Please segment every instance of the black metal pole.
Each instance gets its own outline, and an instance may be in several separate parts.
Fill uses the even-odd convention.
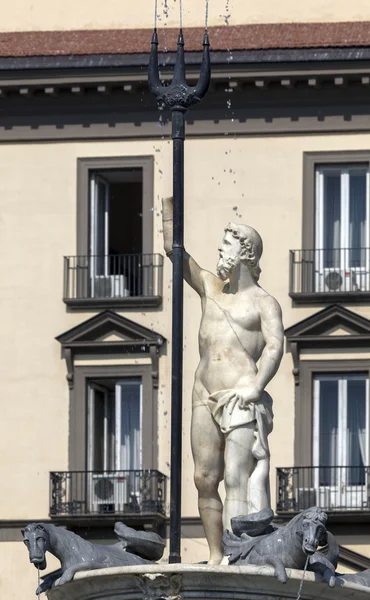
[[[155,95],[160,105],[170,107],[172,114],[173,168],[173,194],[174,204],[173,227],[173,291],[172,306],[173,310],[172,323],[172,348],[171,451],[170,547],[169,563],[181,563],[181,476],[182,454],[182,396],[183,342],[183,259],[184,249],[183,245],[184,229],[184,160],[185,116],[188,108],[202,99],[208,91],[211,76],[210,50],[208,33],[205,29],[203,43],[203,55],[199,79],[195,86],[188,86],[186,80],[183,32],[180,27],[173,80],[170,85],[163,85],[159,74],[158,53],[158,37],[156,27],[153,32],[148,72],[148,82],[150,91]]]
[[[176,107],[172,111],[173,166],[173,204],[174,208],[173,221],[173,285],[172,308],[173,313],[172,320],[172,360],[171,442],[170,521],[170,548],[169,563],[181,563],[181,496],[182,486],[181,475],[182,453],[182,383],[183,361],[183,268],[184,236],[184,155],[185,121],[186,108]]]

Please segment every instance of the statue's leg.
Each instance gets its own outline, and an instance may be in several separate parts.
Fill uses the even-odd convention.
[[[56,585],[60,586],[72,580],[76,573],[82,571],[99,569],[106,568],[107,564],[102,561],[101,563],[93,560],[89,561],[78,563],[66,569],[63,573]]]
[[[50,589],[58,578],[62,575],[62,569],[58,569],[58,570],[45,576],[42,582],[36,591],[36,595],[38,595]]]
[[[224,443],[224,437],[214,420],[206,403],[208,395],[204,389],[204,403],[198,390],[197,390],[193,404],[191,434],[192,450],[195,467],[194,481],[198,492],[198,501],[199,511],[210,551],[209,564],[219,564],[223,558],[222,541],[223,530],[222,523],[222,503],[218,491],[219,482],[223,479],[224,463],[223,459]]]
[[[270,465],[270,461],[269,457],[257,459],[249,481],[248,492],[248,503],[249,513],[258,512],[263,509],[270,507],[270,482],[269,477]]]
[[[333,565],[322,552],[318,551],[311,555],[309,561],[309,570],[313,571],[320,574],[330,587],[335,587],[335,568]]]
[[[273,566],[275,570],[275,575],[278,580],[282,583],[286,583],[287,581],[287,575],[286,570],[282,561],[280,557],[276,556],[269,555],[265,557],[265,564],[268,564]]]
[[[224,529],[231,530],[231,518],[248,514],[248,483],[255,464],[255,460],[252,453],[252,449],[254,441],[254,431],[255,423],[253,422],[233,429],[226,436],[225,459],[225,488],[226,494],[224,512]]]

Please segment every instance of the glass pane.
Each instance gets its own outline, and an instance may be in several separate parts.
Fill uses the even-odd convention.
[[[112,471],[115,469],[115,392],[109,392],[108,395],[107,427],[107,433],[108,437],[107,444],[107,470]]]
[[[347,428],[346,433],[347,445],[348,485],[365,485],[365,480],[364,465],[367,465],[367,445],[366,410],[366,379],[353,380],[349,379],[347,382]]]
[[[319,465],[328,468],[320,468],[319,478],[321,486],[336,485],[336,469],[331,467],[335,467],[337,463],[338,416],[338,380],[320,380],[319,413]]]
[[[361,267],[365,266],[366,228],[366,171],[351,171],[349,176],[350,182],[349,229],[349,245],[350,249],[349,264],[350,267]]]
[[[120,450],[120,468],[123,470],[135,470],[141,468],[140,460],[141,440],[141,380],[133,381],[129,382],[124,382],[117,384],[120,388],[121,399]]]
[[[105,185],[103,182],[99,181],[97,185],[96,215],[96,241],[95,243],[96,253],[98,257],[96,262],[97,268],[97,275],[104,275],[105,273],[104,267],[105,261],[104,257],[106,253],[105,244],[105,230],[106,226],[105,219]]]
[[[328,173],[324,174],[324,187],[323,210],[323,230],[324,268],[338,268],[340,265],[340,247],[341,233],[340,229],[341,223],[341,175],[339,171],[338,173]]]
[[[94,413],[93,448],[93,471],[104,471],[104,394],[101,390],[94,389]]]

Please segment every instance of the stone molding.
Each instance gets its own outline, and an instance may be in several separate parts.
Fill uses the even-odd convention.
[[[181,598],[180,592],[182,583],[182,576],[178,573],[170,575],[159,573],[146,573],[136,577],[136,581],[140,589],[143,593],[143,600],[180,600]]]
[[[287,339],[287,350],[291,352],[293,361],[293,373],[296,386],[300,385],[301,381],[300,377],[301,365],[300,353],[303,348],[309,348],[315,350],[323,348],[358,348],[369,347],[370,341],[370,320],[347,309],[340,305],[335,304],[327,307],[311,316],[290,327],[285,330],[285,334]],[[348,335],[330,335],[330,331],[335,327],[340,327],[344,328],[348,331]]]
[[[67,372],[67,379],[70,390],[74,388],[75,371],[74,358],[77,352],[91,354],[107,352],[110,356],[117,353],[130,354],[146,354],[150,356],[152,367],[151,371],[154,389],[158,387],[159,352],[166,340],[163,336],[112,311],[106,310],[80,324],[56,338],[62,346],[62,357],[66,360]],[[115,334],[122,337],[122,341],[100,341],[103,335]]]
[[[137,567],[122,567],[77,573],[72,583],[50,590],[47,594],[48,600],[111,600],[137,600],[139,591],[144,594],[141,585],[146,588],[148,581],[164,582],[163,576],[172,583],[165,587],[166,593],[178,589],[178,584],[181,580],[181,598],[185,600],[197,598],[209,599],[218,598],[225,600],[255,600],[259,598],[282,600],[296,598],[302,577],[302,571],[288,569],[288,582],[282,585],[274,576],[274,569],[270,567],[249,565],[244,567],[173,564],[167,565],[156,564]],[[309,571],[305,577],[302,595],[307,600],[316,600],[319,596],[320,600],[370,600],[370,589],[345,581],[338,581],[334,589],[330,587]],[[150,600],[170,597],[149,595]]]

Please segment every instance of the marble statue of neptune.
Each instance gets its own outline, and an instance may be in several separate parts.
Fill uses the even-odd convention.
[[[231,529],[230,521],[233,517],[249,514],[270,506],[269,470],[271,464],[267,435],[272,431],[272,399],[264,389],[277,372],[283,353],[283,327],[280,305],[257,283],[261,271],[259,264],[263,249],[261,236],[250,226],[230,223],[227,227],[220,248],[216,275],[200,267],[188,253],[184,251],[184,279],[201,297],[202,313],[199,335],[200,362],[196,371],[193,390],[191,440],[195,467],[195,482],[198,492],[199,510],[210,551],[209,564],[218,564],[223,560],[222,537],[224,529]],[[165,250],[170,259],[172,254],[173,226],[173,200],[169,198],[163,201],[163,229]],[[225,488],[225,501],[223,507],[218,488],[223,479]]]

